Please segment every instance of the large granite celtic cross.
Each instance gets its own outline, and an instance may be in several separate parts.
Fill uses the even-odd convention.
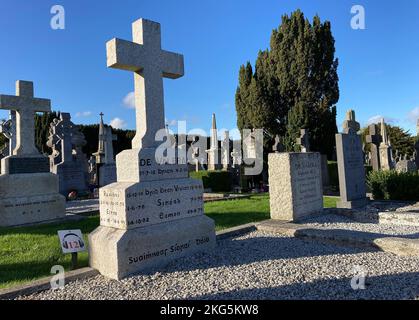
[[[135,89],[136,127],[136,135],[132,142],[132,149],[138,149],[151,147],[155,147],[160,143],[155,141],[155,133],[165,127],[163,84],[163,77],[174,79],[184,76],[184,63],[182,55],[165,51],[161,49],[161,31],[160,24],[155,22],[143,19],[139,19],[133,23],[132,27],[133,37],[133,42],[123,40],[115,38],[111,40],[107,43],[107,66],[113,68],[134,71]]]
[[[0,95],[0,109],[15,110],[16,112],[16,147],[13,151],[13,155],[20,156],[28,156],[39,155],[39,151],[35,148],[35,141],[34,137],[35,133],[34,122],[34,116],[36,112],[47,112],[51,111],[51,103],[49,99],[34,98],[33,82],[19,80],[16,83],[16,96],[6,95]]]

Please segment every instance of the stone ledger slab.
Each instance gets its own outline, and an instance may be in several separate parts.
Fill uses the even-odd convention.
[[[50,173],[37,173],[33,174],[5,175],[0,176],[0,226],[4,227],[11,226],[20,225],[57,219],[65,217],[65,198],[57,193],[58,183],[56,176]]]
[[[272,219],[291,221],[297,221],[305,217],[321,213],[323,209],[323,193],[321,171],[321,157],[319,153],[310,153],[275,153],[269,154],[269,177],[270,199],[270,213]]]
[[[214,230],[215,226],[213,220],[205,216],[201,216],[174,221],[170,223],[163,223],[151,226],[147,228],[138,228],[127,232],[123,230],[101,226],[89,235],[89,243],[94,243],[89,252],[90,266],[95,269],[100,270],[101,274],[113,279],[121,279],[138,272],[152,269],[163,265],[174,259],[189,255],[195,252],[209,250],[213,248],[216,242],[215,234]]]

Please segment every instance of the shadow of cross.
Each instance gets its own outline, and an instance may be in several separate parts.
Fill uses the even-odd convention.
[[[51,112],[51,101],[48,99],[34,98],[33,82],[18,80],[16,83],[16,96],[6,95],[0,95],[0,109],[12,110],[16,111],[16,146],[13,151],[13,155],[18,156],[24,156],[39,155],[39,151],[35,148],[35,139],[34,116],[36,112]]]
[[[158,142],[155,141],[155,136],[158,131],[165,128],[163,85],[163,77],[174,79],[184,76],[184,64],[183,55],[161,50],[161,28],[159,23],[143,19],[139,19],[132,24],[133,42],[128,41],[115,38],[107,42],[107,66],[110,67],[134,72],[135,88],[136,124],[136,135],[132,141],[132,149],[138,149],[152,147],[156,147]]]

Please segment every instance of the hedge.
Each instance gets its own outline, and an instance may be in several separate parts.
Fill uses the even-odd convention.
[[[370,172],[367,178],[367,185],[371,191],[375,200],[389,200],[412,201],[419,201],[419,172],[398,172],[394,170],[388,170],[386,171],[374,171]]]
[[[214,192],[230,192],[232,188],[232,178],[230,172],[224,171],[200,171],[198,172],[190,172],[190,177],[193,178],[202,180],[205,189],[210,189]]]

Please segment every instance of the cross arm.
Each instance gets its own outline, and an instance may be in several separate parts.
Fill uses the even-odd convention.
[[[134,72],[138,72],[142,70],[144,66],[140,65],[140,61],[145,62],[142,46],[138,44],[128,41],[115,38],[109,41],[108,41],[106,45],[107,49],[107,66],[113,68],[133,71]]]
[[[29,109],[35,112],[51,112],[51,100],[48,99],[36,98],[20,96],[0,95],[0,109],[15,110]]]
[[[165,51],[162,52],[161,62],[162,66],[163,76],[167,78],[176,79],[182,77],[184,74],[184,59],[183,55],[171,52]]]

